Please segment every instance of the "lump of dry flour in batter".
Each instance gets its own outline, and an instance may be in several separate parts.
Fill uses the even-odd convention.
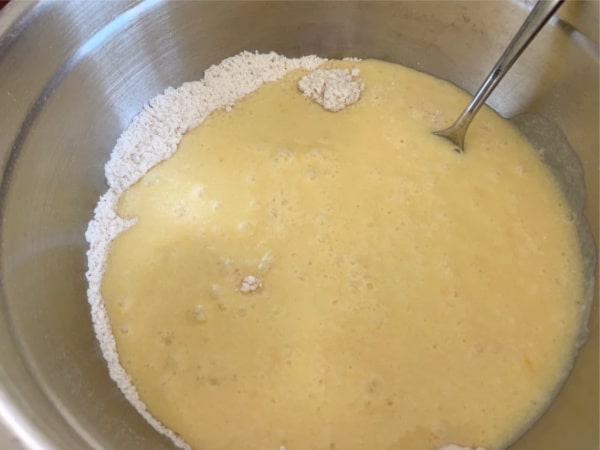
[[[261,288],[262,286],[260,279],[252,275],[247,275],[249,276],[244,277],[240,287],[240,291],[245,294],[253,292]]]
[[[299,88],[305,96],[316,102],[329,111],[337,112],[343,109],[359,100],[361,93],[364,89],[364,83],[354,80],[360,73],[359,69],[355,68],[351,70],[347,69],[318,69],[302,77],[297,84]]]

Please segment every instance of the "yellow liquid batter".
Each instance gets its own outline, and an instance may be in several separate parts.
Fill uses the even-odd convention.
[[[102,288],[121,360],[151,414],[197,449],[342,450],[431,450],[448,443],[499,449],[545,408],[570,363],[581,320],[582,271],[576,232],[559,190],[529,144],[506,122],[490,110],[482,110],[469,131],[467,154],[454,153],[449,143],[430,133],[448,124],[464,106],[468,96],[448,83],[400,66],[377,61],[327,63],[339,67],[358,67],[366,87],[359,102],[340,112],[331,114],[301,95],[297,90],[298,71],[264,86],[237,103],[231,112],[218,111],[184,137],[175,156],[151,170],[121,198],[119,213],[140,221],[113,241]],[[249,274],[262,282],[260,289],[242,294],[239,287]]]

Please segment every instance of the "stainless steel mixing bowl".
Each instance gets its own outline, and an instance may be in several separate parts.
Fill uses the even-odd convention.
[[[11,2],[0,14],[0,164],[2,169],[0,243],[0,416],[21,439],[32,448],[82,449],[89,448],[149,449],[170,448],[170,443],[151,429],[126,402],[110,379],[94,338],[86,298],[84,232],[99,194],[106,190],[102,169],[116,140],[145,102],[168,86],[201,78],[206,67],[242,50],[275,51],[291,56],[315,53],[327,57],[372,57],[398,62],[450,80],[469,91],[475,89],[526,15],[530,2],[292,2],[167,2],[148,0],[140,3],[131,1],[81,1]],[[598,243],[598,2],[571,2],[530,47],[490,100],[490,105],[506,117],[525,112],[540,114],[560,125],[584,165],[587,190],[586,215]],[[598,299],[596,294],[589,342],[583,347],[573,372],[550,410],[513,448],[517,450],[598,450]]]

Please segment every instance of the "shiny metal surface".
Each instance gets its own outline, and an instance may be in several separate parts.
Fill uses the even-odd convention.
[[[565,0],[538,0],[520,28],[483,82],[466,108],[452,125],[444,130],[436,131],[435,134],[445,138],[451,142],[457,152],[463,152],[465,148],[465,139],[467,131],[472,121],[479,110],[484,104],[498,84],[541,29],[559,8]]]
[[[145,424],[110,381],[92,331],[86,298],[84,232],[99,194],[106,190],[102,168],[117,138],[146,101],[167,87],[200,78],[206,67],[242,50],[275,51],[291,56],[314,53],[331,57],[374,57],[397,62],[446,78],[472,93],[526,16],[531,2],[236,2],[90,1],[70,2],[49,0],[42,2],[12,2],[0,12],[0,166],[2,173],[0,201],[0,416],[29,447],[44,449],[170,449],[170,444]],[[526,112],[540,114],[558,124],[583,162],[587,189],[586,214],[597,244],[598,240],[598,3],[573,1],[561,8],[561,18],[547,25],[489,99],[489,104],[506,117]],[[597,290],[588,339],[570,377],[549,412],[512,448],[516,450],[598,450],[598,301]]]

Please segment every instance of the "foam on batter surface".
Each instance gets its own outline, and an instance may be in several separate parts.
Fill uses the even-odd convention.
[[[572,361],[581,321],[581,264],[576,233],[560,191],[530,146],[508,124],[488,109],[482,110],[470,129],[468,153],[459,156],[447,142],[431,134],[451,121],[468,100],[463,92],[445,82],[412,70],[377,61],[327,62],[315,58],[298,65],[271,57],[282,68],[277,82],[265,84],[239,101],[227,100],[195,129],[183,128],[162,163],[123,179],[108,167],[111,190],[101,202],[90,228],[90,292],[96,328],[112,374],[131,401],[179,445],[215,449],[372,449],[501,448],[545,408]],[[315,68],[358,70],[366,87],[357,102],[333,115],[298,92],[298,81]],[[100,227],[112,244],[98,239]],[[163,110],[177,116],[177,108]]]

